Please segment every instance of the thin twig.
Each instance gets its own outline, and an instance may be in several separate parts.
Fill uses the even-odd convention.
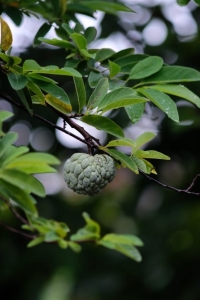
[[[153,178],[147,174],[143,172],[140,169],[140,173],[146,177],[150,180],[155,182],[157,184],[163,187],[180,193],[184,193],[196,196],[200,196],[200,193],[194,192],[189,191],[191,190],[191,189],[194,185],[196,180],[200,175],[199,173],[193,180],[190,186],[186,189],[178,189],[174,187],[164,184],[161,182]]]
[[[89,143],[86,140],[82,139],[74,134],[66,130],[61,127],[54,124],[44,118],[40,116],[35,113],[33,113],[32,116],[37,119],[38,119],[43,122],[54,128],[59,130],[69,135],[83,143],[87,145]],[[13,100],[8,96],[0,93],[0,96],[12,104],[20,109],[21,109],[28,114],[30,114],[29,113],[24,106],[21,105]],[[99,148],[98,147],[94,145],[93,147],[95,148]]]
[[[33,239],[37,237],[35,236],[33,236],[25,233],[9,226],[5,224],[1,221],[0,220],[0,225],[6,229],[12,232],[23,236],[29,239]]]

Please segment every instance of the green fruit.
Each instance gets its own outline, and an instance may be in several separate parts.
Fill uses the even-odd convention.
[[[82,153],[75,153],[65,162],[64,169],[64,178],[69,188],[76,192],[80,194],[90,195],[91,196],[97,194],[110,182],[114,179],[115,175],[115,164],[113,159],[109,156],[104,154],[102,155],[98,155],[92,156],[88,154]]]

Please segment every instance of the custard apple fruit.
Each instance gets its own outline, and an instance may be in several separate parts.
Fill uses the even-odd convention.
[[[110,182],[114,179],[115,175],[115,164],[113,159],[109,156],[104,154],[100,155],[97,154],[93,156],[83,153],[75,153],[65,162],[64,169],[64,178],[69,188],[76,192],[80,194],[90,195],[91,196],[97,194]]]

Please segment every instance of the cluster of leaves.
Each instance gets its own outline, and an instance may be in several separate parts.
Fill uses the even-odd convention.
[[[41,182],[36,179],[33,174],[56,172],[56,170],[50,166],[60,164],[59,160],[52,155],[38,152],[30,153],[28,147],[22,146],[17,147],[12,144],[18,137],[17,133],[12,132],[4,133],[2,129],[2,123],[14,114],[2,110],[0,113],[0,196],[0,203],[6,204],[8,208],[13,207],[19,207],[24,213],[27,219],[20,218],[23,222],[22,229],[30,231],[33,235],[28,237],[32,240],[28,243],[28,247],[33,247],[43,242],[50,243],[56,243],[63,249],[69,248],[76,252],[81,250],[79,243],[86,242],[91,242],[117,251],[139,262],[141,260],[141,256],[135,246],[143,246],[142,240],[133,235],[123,235],[109,234],[101,238],[100,233],[100,228],[99,224],[92,220],[87,213],[83,214],[86,224],[84,228],[79,229],[77,233],[73,235],[67,240],[67,235],[70,230],[66,223],[46,219],[39,217],[36,206],[36,199],[32,196],[45,197],[45,190]]]
[[[9,15],[13,9],[20,14],[30,14],[30,10],[45,17],[49,21],[42,25],[35,37],[35,43],[41,42],[63,48],[66,52],[66,60],[62,69],[55,65],[42,66],[32,59],[22,61],[20,57],[11,55],[12,33],[7,23],[1,18],[0,62],[1,70],[6,74],[11,87],[18,95],[30,116],[34,116],[34,105],[48,106],[62,116],[66,122],[72,123],[68,117],[72,118],[79,119],[83,122],[108,133],[115,138],[109,141],[107,145],[91,144],[96,148],[107,153],[120,163],[122,167],[127,167],[137,174],[141,171],[147,174],[152,173],[156,174],[154,167],[147,159],[170,159],[165,155],[153,150],[146,151],[139,149],[145,144],[155,137],[155,133],[147,132],[138,137],[135,141],[125,137],[123,129],[115,122],[109,118],[104,116],[104,113],[114,110],[124,110],[130,120],[134,124],[141,119],[145,111],[145,106],[147,102],[158,107],[168,117],[175,122],[179,122],[179,116],[176,104],[176,97],[186,100],[200,108],[200,98],[186,87],[180,84],[195,81],[200,81],[200,73],[194,69],[180,66],[170,66],[165,64],[161,57],[135,54],[134,49],[130,48],[116,52],[109,48],[95,49],[90,48],[90,44],[95,40],[97,31],[94,27],[85,28],[76,20],[75,13],[77,12],[92,16],[96,10],[102,10],[107,13],[115,14],[120,11],[134,12],[122,4],[104,1],[47,1],[33,1],[29,1],[4,1],[1,5]],[[8,203],[11,199],[25,212],[29,224],[24,224],[23,229],[38,233],[28,245],[32,246],[42,242],[58,243],[60,247],[65,248],[69,247],[76,251],[80,250],[79,242],[90,241],[118,251],[140,262],[141,257],[134,246],[141,246],[142,242],[134,236],[121,236],[110,234],[101,238],[99,225],[86,214],[83,215],[87,225],[68,240],[65,239],[69,230],[68,225],[50,220],[39,218],[32,193],[40,197],[45,197],[44,187],[31,174],[50,172],[54,170],[48,165],[57,164],[58,160],[51,155],[38,153],[28,153],[28,147],[16,147],[12,145],[18,136],[14,133],[4,133],[1,129],[0,154],[0,172],[1,198]],[[53,79],[51,75],[62,76],[73,81],[76,94],[76,102],[68,96],[67,92]],[[57,24],[56,32],[59,38],[49,39],[43,38],[53,22]],[[112,148],[119,146],[130,147],[131,153],[127,155],[120,151]],[[81,126],[76,125],[76,129],[86,138],[86,133]],[[1,122],[11,115],[7,112],[1,112]],[[68,25],[71,18],[76,24],[73,28]]]
[[[154,136],[150,132],[138,139],[143,143],[126,139],[122,128],[112,120],[102,114],[111,110],[124,109],[131,122],[135,123],[144,115],[145,103],[149,102],[156,106],[175,122],[179,122],[179,116],[175,100],[170,95],[187,100],[200,108],[200,98],[180,83],[200,80],[200,72],[191,68],[165,65],[161,57],[134,54],[134,49],[130,48],[117,52],[107,48],[99,49],[90,49],[89,45],[96,38],[96,30],[93,26],[85,29],[80,25],[72,28],[66,23],[60,24],[65,34],[65,38],[47,39],[43,37],[37,38],[42,42],[64,48],[67,54],[65,65],[61,68],[55,65],[41,66],[34,60],[27,60],[22,63],[20,58],[4,53],[12,44],[11,33],[7,24],[2,20],[2,27],[7,30],[6,43],[2,38],[0,58],[3,62],[2,69],[6,72],[11,86],[17,93],[30,114],[32,114],[34,104],[41,105],[48,105],[58,112],[64,115],[69,115],[72,111],[82,115],[78,118],[83,122],[102,130],[119,139],[113,141],[107,145],[99,148],[108,153],[114,158],[121,162],[122,166],[129,168],[137,174],[141,170],[146,173],[155,172],[153,166],[146,158],[161,159],[170,159],[166,156],[155,152],[137,151],[140,147]],[[70,99],[65,90],[60,87],[53,79],[43,75],[59,75],[73,78],[74,86],[77,96],[77,103]],[[131,157],[117,150],[108,148],[118,146],[132,146]]]

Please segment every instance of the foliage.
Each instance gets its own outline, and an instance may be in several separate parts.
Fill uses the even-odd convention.
[[[126,49],[116,52],[109,48],[91,49],[89,44],[96,38],[96,28],[90,27],[84,29],[76,17],[77,12],[91,16],[98,10],[114,15],[119,11],[134,13],[131,9],[122,4],[104,1],[69,1],[39,1],[37,6],[34,1],[3,1],[1,7],[9,16],[11,11],[17,13],[13,19],[18,26],[23,15],[39,14],[47,20],[40,28],[34,39],[35,44],[44,43],[64,48],[66,55],[65,64],[61,67],[55,65],[41,66],[33,58],[22,61],[20,57],[11,55],[12,33],[7,23],[1,17],[1,48],[0,57],[1,71],[6,74],[11,88],[21,99],[21,104],[5,96],[7,100],[29,113],[30,117],[35,117],[35,105],[51,109],[67,123],[82,134],[84,143],[88,145],[88,154],[94,154],[94,149],[108,154],[115,159],[119,167],[128,168],[135,173],[157,174],[154,166],[148,159],[170,160],[169,156],[154,150],[143,151],[142,147],[156,136],[153,132],[146,132],[134,140],[126,138],[122,127],[104,114],[113,110],[119,111],[123,110],[133,124],[143,117],[146,102],[150,103],[162,111],[168,118],[177,123],[179,122],[179,115],[176,103],[176,97],[180,97],[200,108],[200,98],[183,84],[191,82],[200,81],[200,72],[192,68],[180,66],[171,66],[164,63],[161,57],[135,54],[133,48]],[[125,235],[107,234],[101,238],[99,224],[94,221],[86,213],[82,214],[87,224],[67,239],[69,228],[67,224],[39,217],[36,207],[36,201],[32,194],[41,197],[46,196],[43,186],[32,174],[51,172],[56,171],[49,165],[55,165],[60,162],[50,154],[40,153],[28,153],[29,149],[23,146],[17,147],[13,145],[17,137],[16,133],[3,133],[2,122],[11,116],[7,111],[1,111],[0,170],[0,199],[10,207],[17,205],[27,217],[21,228],[35,234],[30,236],[31,240],[27,247],[34,246],[43,242],[56,243],[62,248],[70,248],[76,252],[80,252],[80,243],[87,241],[115,250],[137,261],[141,261],[141,257],[135,246],[142,246],[141,240],[133,235]],[[107,145],[103,145],[84,129],[84,123],[88,124],[113,136]],[[73,82],[76,95],[76,103],[52,76],[63,77]],[[56,31],[58,38],[50,39],[44,38],[54,22],[57,26]],[[114,148],[119,146],[130,147],[130,156]],[[187,5],[189,1],[176,1],[181,5]],[[73,20],[77,24],[73,27],[69,25],[69,20]],[[77,125],[76,120],[83,121],[83,127]]]

